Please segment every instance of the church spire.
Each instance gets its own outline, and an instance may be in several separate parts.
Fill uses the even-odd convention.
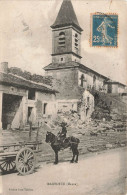
[[[59,27],[69,26],[71,25],[78,29],[80,31],[82,31],[82,28],[80,26],[76,16],[75,12],[73,8],[73,6],[71,2],[71,0],[63,0],[62,4],[56,19],[54,23],[51,27],[53,29]]]
[[[60,10],[56,19],[53,25],[51,26],[52,30],[52,62],[55,63],[64,63],[72,61],[80,62],[81,56],[81,32],[82,30],[79,24],[75,13],[72,5],[71,0],[63,0]]]

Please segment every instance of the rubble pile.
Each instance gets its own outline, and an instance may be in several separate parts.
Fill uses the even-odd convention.
[[[106,94],[102,92],[96,91],[92,91],[90,92],[94,95],[95,103],[95,109],[93,113],[92,114],[92,119],[96,119],[100,120],[104,119],[110,121],[111,119],[114,120],[119,121],[117,120],[127,121],[127,114],[126,110],[127,106],[123,100],[123,98],[118,95],[120,94],[116,95],[110,94]]]
[[[19,130],[4,131],[2,132],[3,134],[2,139],[3,137],[3,143],[7,144],[7,140],[10,143],[16,143],[24,141],[28,142],[29,141],[36,141],[37,137],[37,130],[39,130],[38,136],[38,140],[43,142],[42,143],[42,150],[41,154],[38,155],[39,159],[39,161],[53,162],[54,160],[54,153],[50,145],[51,144],[46,143],[45,140],[46,136],[46,132],[49,131],[57,135],[58,133],[61,129],[61,122],[65,121],[67,124],[67,137],[70,136],[74,136],[80,139],[79,148],[78,146],[80,155],[85,154],[91,152],[97,152],[113,148],[122,147],[126,146],[127,142],[126,134],[127,126],[126,122],[124,121],[109,120],[107,121],[105,120],[89,119],[85,121],[81,121],[80,117],[77,112],[73,112],[69,111],[71,112],[60,113],[54,121],[50,120],[51,121],[44,121],[38,128],[40,129],[33,130],[31,136],[31,138],[29,138],[29,131]],[[72,154],[71,150],[69,148],[64,150],[59,153],[59,159],[62,160],[66,160],[71,158]]]
[[[111,111],[110,115],[112,119],[113,120],[118,121],[122,121],[120,120],[124,121],[127,121],[127,114],[123,113],[119,113],[112,111]]]
[[[55,126],[56,124],[59,125],[60,125],[61,122],[64,121],[70,126],[73,127],[74,125],[74,127],[80,124],[80,117],[78,113],[77,112],[67,111],[68,112],[59,113],[55,121],[54,122]],[[82,121],[81,122],[82,124]]]
[[[96,105],[94,112],[93,111],[91,118],[92,116],[92,120],[93,119],[103,120],[101,119],[106,118],[104,119],[110,121],[112,118],[111,114],[110,116],[110,111],[107,109],[104,110],[104,109],[97,106]]]
[[[95,101],[95,108],[94,112],[93,112],[91,117],[93,118],[91,119],[96,119],[101,120],[105,118],[105,120],[110,121],[112,118],[110,114],[111,110],[111,106],[107,104],[107,98],[104,96],[106,95],[100,92],[96,92],[94,95]]]

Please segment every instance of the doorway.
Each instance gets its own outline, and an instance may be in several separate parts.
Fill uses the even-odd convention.
[[[22,96],[15,95],[9,94],[7,94],[3,93],[2,109],[2,127],[3,129],[7,129],[8,125],[12,126],[11,125],[12,123],[15,118],[15,116],[18,111],[22,100]]]
[[[31,122],[32,116],[31,118],[32,114],[33,107],[28,107],[28,113],[27,120],[28,124],[30,120]]]
[[[112,84],[108,84],[108,93],[112,93]]]

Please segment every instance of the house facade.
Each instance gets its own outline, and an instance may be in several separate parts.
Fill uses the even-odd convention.
[[[5,62],[0,64],[0,70],[0,122],[0,128],[5,129],[12,128],[12,129],[16,128],[18,129],[25,128],[26,125],[31,121],[34,126],[35,124],[35,126],[44,121],[45,118],[52,118],[56,117],[57,112],[56,91],[51,89],[50,87],[45,85],[41,83],[41,84],[27,80],[14,74],[8,73],[8,64],[9,63]]]
[[[114,93],[112,94],[119,93],[124,93],[126,90],[126,85],[122,84],[122,83],[110,80],[108,80],[105,82],[105,86],[107,87],[107,93]]]

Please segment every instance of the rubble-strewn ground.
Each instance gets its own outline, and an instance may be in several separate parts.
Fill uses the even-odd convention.
[[[126,146],[127,142],[126,131],[126,122],[120,121],[107,121],[87,120],[86,122],[82,122],[79,118],[78,114],[74,113],[70,115],[70,113],[66,113],[62,114],[59,114],[56,120],[54,121],[45,123],[45,122],[41,124],[41,127],[39,127],[39,134],[38,139],[43,142],[42,145],[42,151],[40,155],[39,153],[39,161],[53,162],[54,158],[54,153],[49,144],[45,143],[45,138],[47,130],[48,131],[50,131],[56,135],[61,129],[60,124],[63,120],[67,122],[68,125],[67,130],[68,131],[67,136],[74,136],[80,139],[79,147],[79,151],[80,155],[85,154],[91,152],[96,152],[108,149]],[[2,136],[3,142],[2,144],[16,143],[30,140],[35,141],[37,132],[38,131],[34,130],[32,132],[31,140],[29,137],[29,131],[27,130],[2,130],[3,134]],[[62,161],[67,159],[71,159],[72,153],[70,149],[69,148],[59,152],[59,160]]]

